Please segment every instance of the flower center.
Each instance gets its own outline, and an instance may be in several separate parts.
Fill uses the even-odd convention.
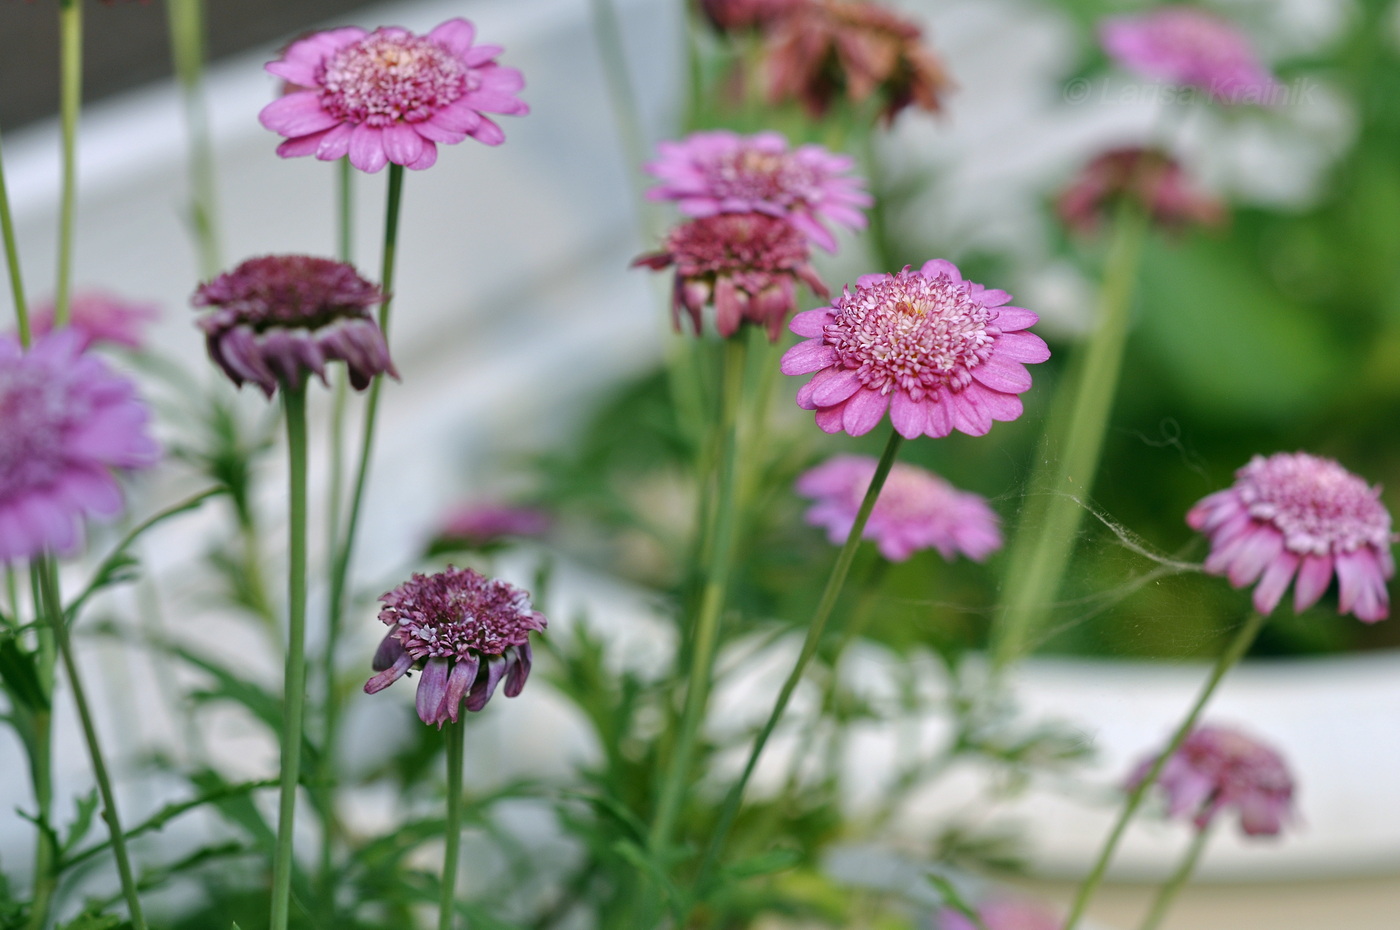
[[[1281,453],[1267,458],[1257,458],[1242,469],[1238,492],[1252,518],[1272,523],[1284,536],[1286,548],[1296,553],[1323,555],[1350,552],[1367,545],[1387,550],[1391,541],[1391,518],[1379,499],[1379,490],[1368,487],[1365,482],[1333,461],[1304,454]]]
[[[668,246],[682,275],[688,277],[713,273],[757,271],[776,272],[792,270],[806,261],[808,250],[805,237],[786,221],[761,213],[730,213],[698,218],[678,227],[671,235]]]
[[[718,199],[734,199],[752,202],[762,202],[784,207],[792,204],[815,201],[819,180],[812,169],[783,153],[772,153],[750,148],[743,148],[718,157],[708,168],[709,188]]]
[[[886,394],[900,387],[916,401],[943,386],[959,391],[971,381],[970,370],[990,356],[992,344],[999,331],[990,324],[995,313],[973,300],[969,283],[954,284],[945,273],[935,277],[904,271],[871,285],[858,287],[854,293],[848,291],[835,303],[836,314],[823,333],[826,342],[835,348],[839,362],[848,369],[856,369],[863,386]]]
[[[504,582],[486,578],[470,570],[449,569],[446,573],[429,576],[415,575],[413,579],[381,598],[386,607],[380,613],[381,620],[394,626],[406,650],[416,659],[439,657],[465,658],[470,651],[485,655],[500,655],[509,647],[525,644],[529,630],[541,628],[526,593]]]
[[[63,435],[67,425],[75,415],[81,420],[82,411],[74,411],[64,384],[22,361],[0,372],[0,501],[48,485],[63,470],[64,456]]]
[[[321,104],[328,112],[345,121],[383,127],[398,121],[417,122],[425,120],[463,95],[478,81],[462,61],[428,38],[380,30],[337,52],[326,62],[321,80]]]

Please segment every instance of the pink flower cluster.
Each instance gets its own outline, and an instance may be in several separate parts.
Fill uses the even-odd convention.
[[[155,304],[132,302],[98,290],[73,294],[70,300],[68,325],[81,337],[84,349],[97,344],[116,345],[131,349],[140,349],[144,343],[143,328],[159,316],[159,310]],[[51,331],[55,307],[51,301],[32,307],[29,318],[32,335],[40,336]]]
[[[1100,26],[1100,38],[1107,53],[1126,68],[1148,78],[1196,87],[1224,103],[1267,103],[1274,97],[1278,84],[1272,74],[1260,64],[1247,38],[1228,21],[1197,6],[1162,6],[1139,15],[1106,18]]]

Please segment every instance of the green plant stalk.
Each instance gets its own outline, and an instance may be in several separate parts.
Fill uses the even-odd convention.
[[[1092,490],[1120,373],[1137,273],[1148,227],[1148,215],[1127,200],[1117,215],[1098,306],[1097,322],[1085,353],[1075,360],[1060,400],[1053,406],[1031,480],[1025,508],[1009,552],[1005,586],[993,632],[993,669],[1002,670],[1030,651],[1034,634],[1060,589],[1084,511],[1084,504]]]
[[[60,114],[62,140],[61,151],[61,192],[57,268],[53,324],[55,329],[65,326],[69,319],[77,192],[76,149],[82,86],[82,41],[83,35],[82,0],[61,0],[59,13],[60,23]]]
[[[1186,853],[1177,869],[1159,891],[1148,913],[1139,930],[1157,930],[1169,909],[1194,872],[1207,843],[1213,824],[1207,823],[1205,827],[1197,830]]]
[[[22,347],[27,348],[31,342],[31,335],[26,297],[22,281],[22,275],[18,252],[18,245],[3,167],[3,153],[0,149],[0,231],[3,235],[4,249],[12,296],[14,302],[19,340]]]
[[[32,732],[26,742],[36,807],[36,819],[41,827],[37,832],[34,865],[34,881],[28,930],[42,930],[46,925],[57,882],[57,851],[50,825],[53,792],[52,777],[52,713],[48,708],[34,712],[32,719]],[[46,693],[51,697],[52,689],[46,689]]]
[[[187,153],[191,184],[191,217],[199,252],[201,274],[208,279],[219,273],[221,263],[217,215],[216,173],[203,84],[205,57],[204,0],[165,0],[169,25],[172,64],[180,87],[186,127]]]
[[[1104,874],[1129,823],[1170,758],[1179,748],[1198,720],[1205,706],[1228,670],[1243,657],[1265,622],[1265,616],[1253,610],[1220,656],[1192,706],[1166,746],[1143,778],[1130,793],[1091,871],[1079,888],[1063,930],[1075,930]]]
[[[463,771],[465,721],[450,721],[445,725],[446,737],[447,784],[445,832],[445,849],[440,898],[438,930],[451,930],[454,923],[456,879],[458,874],[462,825]]]
[[[848,536],[838,556],[807,631],[801,650],[792,670],[784,682],[770,715],[756,737],[742,773],[727,793],[698,870],[694,886],[703,893],[737,813],[744,791],[770,736],[778,723],[819,644],[827,622],[841,594],[868,519],[902,444],[902,438],[897,431],[892,431]]]
[[[281,770],[278,827],[274,863],[270,926],[274,930],[287,930],[290,910],[290,890],[294,861],[293,841],[297,789],[300,775],[306,694],[305,630],[307,573],[307,439],[305,386],[294,388],[283,382],[281,387],[288,441],[289,481],[288,643],[284,683],[284,717],[281,738]]]
[[[120,820],[115,796],[85,690],[74,656],[58,588],[56,565],[46,558],[41,561],[39,570],[43,580],[44,606],[70,685],[103,807],[101,816],[108,828],[124,898],[127,903],[134,930],[146,930],[146,924],[140,902],[135,877]]]

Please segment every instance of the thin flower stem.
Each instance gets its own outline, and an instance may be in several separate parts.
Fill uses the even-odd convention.
[[[57,883],[58,848],[51,824],[53,785],[52,699],[57,660],[52,624],[36,623],[36,674],[44,699],[44,706],[34,713],[32,741],[29,746],[30,767],[35,799],[37,830],[35,853],[34,885],[28,930],[42,930],[46,925]],[[43,619],[45,599],[40,560],[33,560],[29,566],[31,601],[38,618]]]
[[[1026,504],[1009,553],[1005,587],[994,628],[992,657],[994,668],[1003,669],[1031,650],[1034,633],[1059,591],[1100,461],[1103,442],[1116,391],[1127,337],[1129,313],[1149,221],[1148,214],[1126,199],[1116,221],[1099,301],[1097,324],[1084,354],[1076,358],[1046,428]]]
[[[281,387],[288,440],[289,488],[288,644],[284,680],[284,716],[281,738],[281,771],[278,828],[275,854],[270,924],[271,930],[286,930],[289,920],[296,796],[300,774],[306,695],[305,631],[307,566],[307,436],[305,387],[292,388],[285,383]]]
[[[447,799],[445,829],[445,848],[439,912],[438,930],[453,930],[454,918],[462,823],[463,773],[464,755],[464,721],[450,721],[445,724],[447,772]]]
[[[172,64],[180,87],[186,127],[187,153],[191,187],[191,220],[199,251],[201,274],[207,278],[214,276],[222,267],[217,215],[216,171],[204,90],[205,38],[204,0],[166,0],[167,17],[169,22]]]
[[[28,348],[31,342],[31,335],[26,298],[22,280],[22,273],[19,259],[17,237],[15,231],[3,166],[3,153],[0,149],[0,230],[3,234],[4,249],[12,296],[14,302],[19,340],[22,347]]]
[[[1131,791],[1091,871],[1079,888],[1063,930],[1075,930],[1104,874],[1129,823],[1170,758],[1174,755],[1195,725],[1207,703],[1228,670],[1239,661],[1257,636],[1266,619],[1263,614],[1253,610],[1221,654],[1191,708],[1164,749],[1143,778]]]
[[[1209,838],[1213,823],[1208,823],[1202,828],[1198,828],[1187,851],[1178,868],[1159,891],[1146,917],[1140,926],[1140,930],[1157,930],[1179,893],[1189,880],[1195,870]]]
[[[60,0],[60,115],[62,139],[61,164],[62,185],[59,224],[57,272],[53,318],[53,329],[66,326],[69,317],[77,191],[76,148],[82,85],[82,0]]]
[[[778,723],[819,644],[827,622],[841,594],[868,519],[901,446],[902,438],[897,431],[892,431],[845,543],[840,551],[808,629],[796,663],[782,687],[770,715],[756,737],[742,773],[727,793],[697,873],[695,887],[703,893],[737,813],[744,791],[770,736]]]
[[[44,606],[70,685],[103,807],[101,816],[108,828],[123,893],[129,909],[131,922],[135,930],[146,930],[146,925],[119,815],[115,796],[83,683],[76,664],[60,597],[56,568],[52,560],[45,558],[40,563]]]

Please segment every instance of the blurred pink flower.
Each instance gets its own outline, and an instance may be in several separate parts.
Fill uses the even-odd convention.
[[[723,32],[751,29],[762,29],[769,28],[788,14],[810,0],[698,0],[701,10],[716,29]]]
[[[830,223],[852,229],[863,229],[868,221],[861,210],[873,204],[862,179],[848,174],[855,160],[810,143],[790,151],[786,139],[773,131],[745,137],[725,130],[697,132],[678,142],[661,142],[658,147],[659,157],[644,168],[662,182],[647,192],[648,200],[674,200],[683,214],[700,217],[717,214],[758,212],[785,219],[827,251],[835,252],[837,240],[825,224]]]
[[[1339,610],[1371,623],[1389,616],[1387,581],[1394,573],[1392,518],[1380,500],[1380,487],[1371,487],[1334,461],[1300,452],[1257,456],[1236,472],[1235,485],[1204,498],[1187,513],[1186,523],[1209,537],[1211,549],[1204,566],[1208,573],[1227,576],[1233,587],[1241,588],[1257,582],[1252,603],[1261,614],[1272,613],[1295,576],[1294,611],[1302,611],[1318,601],[1328,587],[1335,571],[1339,584]]]
[[[7,563],[47,553],[73,554],[82,544],[84,518],[110,518],[122,512],[122,493],[110,470],[148,467],[159,459],[159,448],[149,435],[149,412],[130,381],[112,372],[101,358],[83,351],[83,337],[75,330],[67,329],[38,338],[27,351],[9,336],[0,336],[0,562]]]
[[[505,133],[483,113],[526,115],[530,108],[514,95],[525,86],[520,71],[496,64],[501,46],[475,44],[475,27],[466,19],[454,18],[420,37],[404,29],[385,27],[371,33],[354,26],[318,33],[291,44],[280,59],[265,66],[294,89],[267,105],[258,116],[263,125],[287,138],[277,150],[284,157],[314,155],[321,160],[336,160],[347,155],[356,168],[373,174],[391,162],[414,170],[430,168],[437,160],[436,144],[457,144],[469,136],[489,146],[503,143]]]
[[[1225,219],[1224,206],[1219,200],[1198,192],[1192,188],[1181,165],[1163,150],[1140,147],[1124,147],[1107,151],[1095,157],[1060,195],[1056,203],[1057,212],[1066,226],[1077,233],[1092,233],[1122,198],[1132,198],[1158,225],[1178,230],[1191,225],[1217,225]]]
[[[913,465],[895,463],[865,526],[863,537],[875,541],[882,556],[893,561],[905,561],[916,551],[933,547],[949,562],[960,553],[978,562],[1002,546],[999,519],[980,495],[958,490],[939,476]],[[826,528],[832,544],[843,544],[851,529],[877,466],[876,458],[841,454],[800,475],[795,486],[798,493],[816,501],[806,514],[807,523]]]
[[[1237,730],[1218,726],[1201,726],[1192,731],[1163,768],[1157,783],[1167,797],[1168,816],[1175,818],[1189,817],[1198,829],[1205,829],[1222,810],[1233,806],[1240,814],[1242,830],[1248,835],[1277,835],[1292,813],[1293,779],[1281,755],[1264,743]],[[1132,790],[1144,779],[1158,757],[1154,754],[1143,760],[1131,775],[1125,788]]]
[[[131,302],[104,292],[92,291],[73,294],[69,305],[69,326],[79,334],[84,348],[103,343],[137,349],[144,345],[144,327],[159,316],[159,308],[153,303]],[[31,333],[36,336],[48,333],[52,327],[54,306],[51,301],[34,306],[30,312]]]
[[[498,544],[510,538],[528,538],[544,536],[550,529],[554,520],[546,511],[532,508],[493,504],[473,503],[458,507],[449,513],[438,533],[438,539],[473,548],[483,548]]]
[[[783,374],[817,373],[797,394],[799,407],[816,411],[816,424],[825,431],[861,435],[876,427],[888,409],[893,426],[907,439],[922,435],[944,437],[955,429],[971,435],[985,435],[994,421],[1015,420],[1023,411],[1019,395],[1032,385],[1025,364],[1044,362],[1050,354],[1043,340],[1025,330],[1039,320],[1035,312],[1006,305],[1010,294],[964,280],[953,263],[935,258],[916,271],[861,276],[853,293],[848,286],[832,306],[796,314],[789,329],[808,338],[787,351],[781,360]]]
[[[1138,15],[1108,17],[1099,26],[1100,39],[1106,52],[1122,66],[1146,78],[1197,87],[1224,103],[1269,103],[1280,86],[1272,74],[1260,64],[1247,38],[1230,22],[1197,6],[1162,6]]]
[[[977,908],[977,915],[987,930],[1060,930],[1063,922],[1037,904],[1012,898],[999,898],[985,902]],[[978,930],[975,924],[965,916],[950,908],[946,908],[937,914],[933,930]]]

